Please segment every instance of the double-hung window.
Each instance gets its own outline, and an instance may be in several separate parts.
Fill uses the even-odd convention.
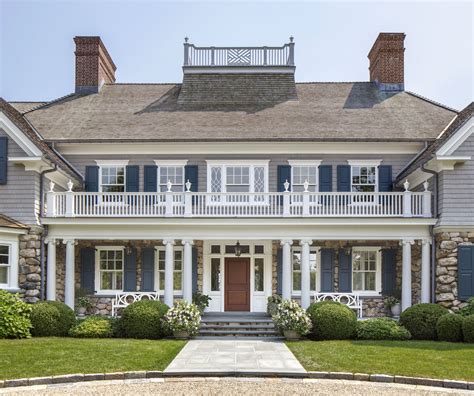
[[[292,248],[292,292],[297,295],[301,293],[301,248]],[[317,291],[318,287],[318,271],[319,253],[317,248],[310,248],[310,291]]]
[[[0,244],[0,287],[9,287],[10,283],[11,269],[11,261],[10,244]]]
[[[381,288],[381,254],[378,248],[367,248],[359,247],[357,248],[353,248],[352,255],[352,289],[354,292],[371,293],[379,293]]]
[[[380,160],[372,161],[360,161],[349,161],[351,168],[351,192],[356,193],[374,193],[378,191],[378,167],[381,162]],[[353,198],[353,202],[362,203],[371,202],[369,203],[375,202],[374,195],[355,195]]]
[[[183,274],[183,248],[179,246],[174,248],[173,255],[173,282],[174,294],[182,294],[183,286],[182,282]],[[164,247],[157,248],[158,272],[158,277],[159,291],[164,293],[165,285],[165,251]]]
[[[99,166],[99,192],[106,193],[111,193],[102,195],[102,202],[114,203],[123,201],[121,194],[113,194],[116,193],[122,193],[126,191],[126,165],[128,164],[128,160],[124,161],[96,161]]]
[[[211,197],[211,202],[219,203],[220,202],[236,203],[247,202],[264,202],[265,198],[264,194],[260,195],[257,193],[263,193],[268,192],[268,165],[269,161],[230,161],[226,162],[214,161],[207,161],[208,165],[208,192],[215,193]]]
[[[320,189],[318,188],[319,178],[318,171],[321,161],[307,160],[297,161],[291,160],[287,162],[291,165],[291,191],[298,193],[305,191],[305,183],[308,183],[308,192],[316,192]],[[292,199],[292,203],[302,203],[302,195],[294,195]],[[313,201],[317,198],[313,195],[310,200]]]
[[[123,290],[123,279],[124,257],[124,247],[99,247],[97,251],[98,260],[99,284],[99,290],[103,292],[106,291],[114,292]]]
[[[171,191],[176,192],[184,192],[186,180],[185,180],[185,166],[188,162],[185,160],[168,160],[156,160],[155,162],[157,166],[158,188],[158,192],[166,192],[168,189],[167,185],[170,181],[172,184]]]

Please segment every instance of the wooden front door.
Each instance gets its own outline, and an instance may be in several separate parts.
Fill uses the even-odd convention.
[[[250,311],[250,258],[225,258],[225,306],[225,311]]]

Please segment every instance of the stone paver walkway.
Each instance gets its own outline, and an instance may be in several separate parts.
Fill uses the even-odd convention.
[[[207,373],[211,372],[222,373],[285,373],[292,374],[305,373],[306,371],[283,342],[266,340],[250,340],[232,339],[226,340],[199,339],[189,341],[176,357],[165,370],[166,373]]]

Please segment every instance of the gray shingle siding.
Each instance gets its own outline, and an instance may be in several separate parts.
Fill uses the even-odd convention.
[[[472,135],[452,154],[456,156],[472,156],[471,160],[467,161],[463,164],[456,166],[454,170],[450,171],[442,171],[439,175],[439,186],[440,190],[439,199],[439,208],[441,214],[438,225],[441,226],[470,226],[474,227],[474,135]]]
[[[26,224],[37,224],[37,216],[39,205],[39,175],[31,171],[25,171],[23,166],[8,162],[8,166],[7,171],[8,177],[6,185],[0,185],[0,213],[4,214],[16,220]],[[0,128],[0,136],[8,136],[8,157],[23,157],[27,154]]]

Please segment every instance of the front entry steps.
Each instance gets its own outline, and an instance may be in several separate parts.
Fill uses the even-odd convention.
[[[279,338],[280,336],[270,316],[264,313],[234,312],[226,312],[224,313],[207,313],[202,316],[199,334],[200,337],[228,337]]]

